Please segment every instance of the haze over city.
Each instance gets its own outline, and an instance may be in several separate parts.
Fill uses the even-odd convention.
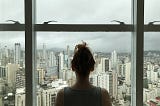
[[[106,2],[106,0],[96,1],[98,0],[92,0],[92,3],[88,0],[81,0],[77,1],[71,0],[49,0],[45,1],[41,0],[40,1],[36,0],[36,23],[41,24],[46,21],[54,20],[58,22],[52,22],[51,24],[88,24],[119,24],[115,22],[110,22],[113,20],[117,20],[125,22],[127,24],[131,24],[131,0],[114,0]],[[72,33],[68,32],[37,32],[37,48],[41,48],[44,42],[47,46],[47,48],[64,48],[68,45],[70,45],[72,49],[76,44],[82,40],[88,42],[89,46],[95,50],[105,52],[110,52],[116,49],[117,51],[130,52],[131,50],[131,33],[129,32],[86,32],[82,32],[80,33],[76,32]],[[7,22],[5,21],[10,19],[18,21],[21,23],[24,23],[24,1],[20,0],[11,0],[13,1],[5,0],[1,0],[0,3],[1,4],[0,9],[0,23],[4,23],[8,24],[13,22]],[[147,24],[152,21],[156,21],[160,20],[159,10],[160,10],[159,3],[160,5],[160,0],[145,0],[145,18],[144,23]],[[1,46],[6,45],[13,45],[17,42],[21,43],[24,48],[25,36],[24,32],[0,32]],[[146,32],[144,39],[144,50],[160,50],[160,43],[159,41],[160,37],[160,33],[156,32]],[[90,6],[87,5],[90,4]],[[155,23],[158,24],[160,23]]]

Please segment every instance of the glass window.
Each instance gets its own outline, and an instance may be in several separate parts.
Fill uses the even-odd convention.
[[[6,24],[11,23],[24,23],[24,0],[0,0],[0,23],[8,23]]]
[[[147,105],[156,105],[160,103],[159,98],[160,100],[160,47],[157,45],[160,45],[159,41],[160,37],[160,33],[158,32],[146,32],[144,36],[144,71],[143,80],[144,84],[143,93],[143,103]]]
[[[150,22],[155,21],[160,21],[160,16],[159,12],[160,10],[159,5],[160,1],[158,0],[151,0],[153,1],[149,0],[145,0],[144,9],[144,23],[147,24]]]
[[[160,80],[160,45],[159,41],[160,39],[160,33],[158,32],[145,32],[144,35],[144,62],[143,79],[143,84],[144,88],[143,89],[143,104],[146,105],[159,105],[160,103]],[[159,13],[160,9],[158,3],[159,5],[160,1],[158,0],[145,0],[145,4],[144,13],[145,15],[144,20],[145,24],[149,24],[150,26],[151,27],[155,25],[160,25],[160,15]],[[155,23],[151,23],[154,22],[155,20]]]
[[[23,102],[24,104],[25,100],[25,41],[24,32],[12,32],[6,31],[8,32],[0,32],[0,40],[1,38],[0,45],[0,106],[12,106],[14,105],[19,106],[23,106],[25,105],[21,103]]]
[[[48,21],[54,21],[50,24],[64,24],[62,23],[69,24],[89,24],[87,23],[94,24],[110,24],[115,23],[117,22],[112,22],[110,21],[117,20],[122,21],[128,24],[129,23],[131,23],[131,0],[111,0],[113,1],[107,0],[91,0],[93,1],[85,0],[76,0],[78,1],[72,0],[44,0],[37,0],[36,6],[36,10],[37,22],[35,23],[41,24]]]
[[[2,30],[5,25],[4,26],[0,27],[2,28],[0,32],[0,106],[24,106],[25,100],[25,32],[23,31],[4,31]],[[13,25],[24,24],[24,1],[22,0],[0,0],[0,24],[6,24],[6,25],[13,24]]]
[[[37,97],[37,101],[42,100],[43,103],[40,102],[36,105],[39,106],[48,104],[54,104],[56,95],[59,90],[66,86],[72,86],[75,82],[76,77],[74,73],[71,68],[71,61],[73,57],[73,52],[75,45],[82,42],[82,40],[86,42],[90,48],[92,52],[96,62],[95,69],[90,75],[90,81],[93,85],[98,86],[105,88],[109,91],[110,96],[114,105],[124,105],[128,106],[131,102],[131,72],[130,74],[131,66],[131,33],[127,32],[119,32],[121,33],[113,32],[37,32],[37,61],[37,82],[38,86],[37,90],[38,94]]]

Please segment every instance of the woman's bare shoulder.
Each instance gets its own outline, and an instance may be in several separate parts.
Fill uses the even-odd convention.
[[[62,90],[59,90],[57,94],[55,106],[63,106],[64,96],[64,89],[60,89]]]
[[[111,100],[109,94],[107,90],[103,88],[101,88],[102,100],[102,106],[113,106],[111,104]]]

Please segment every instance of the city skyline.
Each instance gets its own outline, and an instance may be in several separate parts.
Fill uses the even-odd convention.
[[[37,105],[52,103],[48,106],[52,106],[56,102],[51,100],[56,98],[57,90],[61,89],[66,86],[71,86],[75,81],[75,75],[73,71],[71,71],[71,67],[70,62],[73,56],[72,52],[70,52],[70,47],[66,45],[66,49],[63,51],[56,51],[48,50],[46,45],[44,44],[42,49],[37,51],[37,59],[36,57],[37,68],[36,77],[38,86],[37,88],[37,101],[41,101]],[[90,75],[90,83],[96,86],[102,87],[108,90],[109,94],[112,99],[112,103],[116,105],[121,105],[128,106],[131,102],[130,103],[131,91],[132,87],[131,74],[131,65],[132,67],[131,59],[131,55],[120,53],[114,51],[110,54],[94,53],[93,55],[95,59],[96,63],[94,71]],[[15,50],[11,50],[6,48],[0,49],[0,67],[1,79],[0,85],[2,92],[6,92],[6,94],[11,94],[12,91],[12,96],[15,96],[10,103],[17,105],[20,104],[24,106],[25,94],[25,54],[21,48],[21,43],[15,43]],[[144,80],[146,81],[145,85],[143,89],[144,91],[143,95],[144,95],[143,103],[145,104],[152,103],[152,101],[157,101],[154,103],[158,103],[157,98],[159,96],[160,92],[158,92],[160,83],[159,84],[160,76],[159,78],[160,72],[159,62],[160,60],[160,52],[149,52],[144,55]],[[3,99],[5,100],[0,100],[0,104],[5,103],[3,104],[8,104],[8,99]],[[4,83],[6,80],[10,89],[3,89],[4,87],[8,88]],[[50,95],[54,95],[50,98],[46,99],[42,97]],[[10,97],[3,94],[2,95],[3,98]],[[154,95],[151,94],[154,93]]]
[[[121,33],[117,32],[111,33],[113,32],[39,32],[41,33],[37,33],[37,47],[38,49],[42,48],[42,45],[46,43],[47,49],[54,48],[60,48],[65,49],[67,45],[69,45],[71,49],[72,50],[73,50],[75,45],[79,43],[81,43],[82,40],[88,43],[88,46],[92,49],[96,51],[106,52],[110,52],[114,50],[118,51],[119,52],[131,52],[131,33],[127,32],[126,33],[122,32]],[[25,43],[24,33],[22,32],[13,32],[15,33],[10,32],[6,32],[4,33],[0,32],[0,39],[1,37],[0,47],[8,46],[13,48],[14,43],[21,43],[22,47],[23,50],[24,48],[24,41]],[[160,37],[160,33],[153,33],[149,32],[144,34],[144,50],[160,50],[160,43],[159,41]],[[8,43],[8,39],[10,39],[9,41]]]

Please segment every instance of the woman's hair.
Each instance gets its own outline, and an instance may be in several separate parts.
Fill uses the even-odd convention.
[[[80,75],[85,76],[89,74],[91,70],[92,71],[94,70],[94,66],[95,62],[92,54],[88,47],[85,45],[88,45],[84,42],[81,44],[79,44],[75,46],[74,54],[73,59],[71,62],[73,70],[75,71]]]

